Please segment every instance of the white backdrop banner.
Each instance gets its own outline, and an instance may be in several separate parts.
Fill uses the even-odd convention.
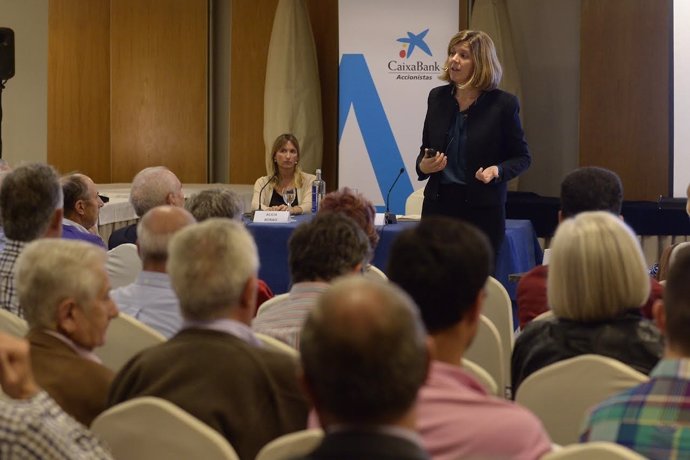
[[[438,77],[445,62],[448,41],[458,30],[459,4],[457,0],[349,0],[339,2],[339,44],[340,48],[339,91],[339,185],[357,189],[366,196],[382,211],[385,207],[386,195],[402,167],[406,168],[390,196],[390,210],[399,214],[403,213],[406,197],[425,183],[416,181],[415,162],[419,150],[428,94],[431,89],[444,83]]]

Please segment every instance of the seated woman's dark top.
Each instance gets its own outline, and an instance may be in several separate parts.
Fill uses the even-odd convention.
[[[271,207],[284,205],[286,204],[284,200],[282,195],[280,194],[274,189],[271,198],[269,205]],[[292,207],[298,206],[298,198],[296,193],[295,195],[295,199],[293,203],[292,202]]]
[[[528,324],[516,341],[512,355],[511,368],[513,395],[515,395],[520,384],[531,374],[544,367],[562,360],[585,354],[597,354],[618,360],[645,374],[649,374],[662,356],[664,347],[661,333],[653,323],[641,316],[639,309],[627,310],[618,318],[599,322],[581,322],[556,318],[534,321]]]

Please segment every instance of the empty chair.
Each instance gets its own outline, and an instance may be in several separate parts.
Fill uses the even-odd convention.
[[[286,460],[298,457],[302,457],[311,452],[319,445],[323,437],[323,431],[320,429],[308,429],[284,435],[270,442],[260,450],[255,460]]]
[[[541,460],[594,460],[598,459],[615,460],[643,460],[647,458],[624,446],[613,443],[605,442],[591,442],[593,443],[576,444],[565,446],[543,456]]]
[[[424,188],[420,188],[408,196],[405,205],[405,214],[409,216],[410,215],[421,215],[423,202],[424,198]]]
[[[494,379],[487,371],[477,364],[467,359],[462,359],[462,367],[480,382],[487,392],[493,395],[503,397],[503,392],[499,390],[498,386]]]
[[[131,243],[124,243],[108,251],[106,267],[112,288],[122,287],[133,283],[138,275],[142,270],[142,262],[139,256],[136,245]]]
[[[503,355],[503,347],[500,335],[495,325],[486,316],[481,315],[477,333],[473,341],[468,350],[464,353],[464,358],[472,361],[480,366],[487,371],[497,384],[499,389],[503,389],[506,387],[504,373],[505,366],[504,361],[506,359]]]
[[[239,460],[236,452],[223,436],[194,417],[168,401],[153,397],[139,397],[114,406],[96,417],[90,429],[108,445],[115,460],[147,460],[154,459],[179,460],[196,458],[207,460]]]
[[[647,376],[614,359],[594,354],[586,354],[558,362],[545,367],[527,377],[517,390],[516,401],[529,409],[539,417],[554,443],[564,445],[578,442],[580,428],[588,409],[614,395],[648,380]]]
[[[259,333],[255,333],[255,335],[267,348],[287,354],[295,358],[299,359],[299,352],[287,344],[273,337],[263,334]]]
[[[382,270],[375,266],[369,263],[365,269],[363,275],[371,279],[375,279],[381,281],[388,281],[388,277]]]
[[[24,337],[28,331],[28,323],[23,319],[15,314],[3,309],[0,309],[0,331],[20,338]]]
[[[117,318],[112,319],[108,328],[104,346],[96,349],[95,352],[105,366],[116,372],[131,358],[140,351],[146,348],[165,342],[166,338],[156,330],[147,325],[124,313],[120,313]]]
[[[510,357],[512,354],[514,339],[514,332],[515,328],[513,319],[512,302],[504,286],[497,280],[490,276],[485,284],[486,296],[482,308],[482,314],[492,321],[496,327],[501,338],[504,360],[504,367],[505,385],[510,387]]]

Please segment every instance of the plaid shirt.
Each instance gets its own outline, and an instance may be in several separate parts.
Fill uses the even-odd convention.
[[[606,441],[613,442],[626,446],[651,459],[690,458],[690,359],[663,359],[651,372],[649,381],[606,400],[593,409],[584,427],[580,441]]]
[[[16,261],[24,247],[28,243],[16,240],[6,239],[6,244],[4,249],[0,254],[0,307],[23,318],[23,313],[20,307],[14,282],[14,269]]]
[[[83,426],[66,414],[44,391],[26,401],[0,402],[0,458],[5,459],[78,460],[112,460],[111,455],[96,437]]]

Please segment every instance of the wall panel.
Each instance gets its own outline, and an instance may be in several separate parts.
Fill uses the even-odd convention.
[[[580,165],[600,165],[616,171],[623,180],[626,200],[656,200],[659,196],[668,194],[670,98],[671,0],[582,0],[581,14],[580,147]]]
[[[183,182],[207,182],[208,111],[207,94],[208,56],[208,2],[201,0],[117,0],[111,2],[111,94],[112,182],[129,182],[135,173],[146,166],[162,164],[174,171]]]
[[[110,180],[109,56],[109,0],[50,0],[49,7],[48,72],[48,107],[47,160],[63,172],[79,170],[90,176],[97,182],[106,182]]]

